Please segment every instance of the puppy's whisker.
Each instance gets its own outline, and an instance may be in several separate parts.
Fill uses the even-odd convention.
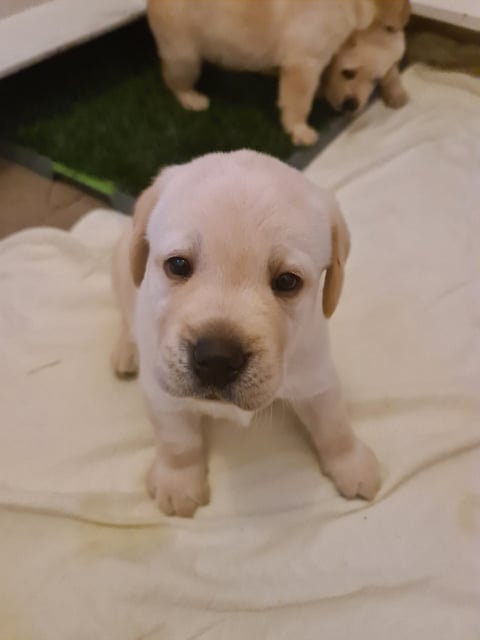
[[[295,395],[291,389],[287,387],[286,390],[286,397],[283,402],[284,402],[284,412],[288,406],[294,413],[297,413],[297,408],[298,406],[295,400]]]
[[[285,422],[286,410],[286,404],[283,400],[280,402],[281,406],[281,414],[280,423],[282,426]]]
[[[268,408],[269,409],[268,414],[269,421],[268,424],[269,431],[273,431],[273,403],[271,403]]]
[[[268,423],[271,423],[271,413],[270,409],[271,405],[262,408],[259,412],[259,418],[258,422],[262,424],[262,428],[267,428]]]
[[[275,426],[273,422],[274,413],[273,410],[273,401],[272,404],[270,406],[270,427],[272,430],[273,432],[273,429]]]

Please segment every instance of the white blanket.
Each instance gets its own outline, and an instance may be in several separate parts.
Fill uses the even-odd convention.
[[[356,431],[376,450],[383,467],[383,488],[374,505],[341,499],[320,473],[314,455],[290,417],[280,408],[248,432],[220,424],[211,428],[211,503],[191,521],[161,517],[144,492],[144,473],[153,454],[152,435],[136,382],[118,382],[110,373],[108,359],[118,320],[109,284],[110,250],[125,220],[117,214],[100,210],[89,215],[71,232],[32,228],[0,243],[0,403],[0,639],[9,640],[269,639],[471,640],[480,638],[480,83],[474,79],[413,68],[405,76],[412,103],[397,113],[376,104],[307,170],[313,179],[336,188],[352,231],[353,246],[344,298],[331,324],[334,350]]]

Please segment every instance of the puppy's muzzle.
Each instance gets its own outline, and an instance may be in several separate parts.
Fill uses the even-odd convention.
[[[344,101],[341,106],[341,110],[346,113],[353,113],[357,111],[359,107],[359,101],[354,97],[349,97],[344,100]]]
[[[249,356],[244,350],[240,342],[235,338],[205,335],[200,337],[190,345],[190,366],[199,384],[204,387],[213,387],[217,389],[222,389],[235,382],[245,368]]]

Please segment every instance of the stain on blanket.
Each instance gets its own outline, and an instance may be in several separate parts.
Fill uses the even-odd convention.
[[[463,533],[470,535],[474,535],[480,531],[480,495],[471,493],[467,493],[460,501],[457,508],[457,516],[459,525]]]
[[[79,501],[78,508],[88,522],[86,528],[82,532],[79,548],[79,554],[84,558],[88,558],[95,561],[99,558],[115,558],[130,562],[141,561],[167,542],[172,534],[170,526],[162,526],[163,517],[152,502],[142,494],[131,493],[127,495],[119,496],[112,494],[84,495]],[[139,509],[143,514],[132,515],[134,511]]]
[[[81,544],[80,554],[84,559],[88,558],[94,561],[107,558],[116,558],[131,563],[141,562],[150,558],[161,547],[165,545],[168,529],[160,526],[145,528],[137,528],[133,527],[127,528],[103,527],[90,525],[83,534]]]
[[[142,488],[141,490],[124,493],[107,492],[89,493],[82,494],[77,497],[73,513],[86,522],[96,525],[115,528],[148,527],[161,524],[163,518],[153,502],[148,497],[146,491]]]

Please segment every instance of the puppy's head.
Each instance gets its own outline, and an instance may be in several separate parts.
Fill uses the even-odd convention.
[[[322,304],[322,275],[327,271],[323,288],[323,308],[326,316],[333,314],[341,292],[344,266],[349,250],[348,230],[334,200],[311,183],[299,172],[270,157],[247,150],[225,154],[211,154],[188,163],[166,169],[139,199],[135,212],[131,251],[132,273],[153,318],[156,335],[154,359],[156,376],[163,389],[173,396],[223,400],[247,410],[256,410],[268,405],[274,399],[285,374],[286,354],[311,321],[317,304]]]
[[[362,110],[366,105],[376,87],[391,68],[401,60],[405,52],[405,36],[403,30],[392,33],[381,27],[376,26],[367,30],[357,32],[349,38],[327,68],[323,77],[322,86],[323,97],[334,109],[340,112],[356,113]]]

